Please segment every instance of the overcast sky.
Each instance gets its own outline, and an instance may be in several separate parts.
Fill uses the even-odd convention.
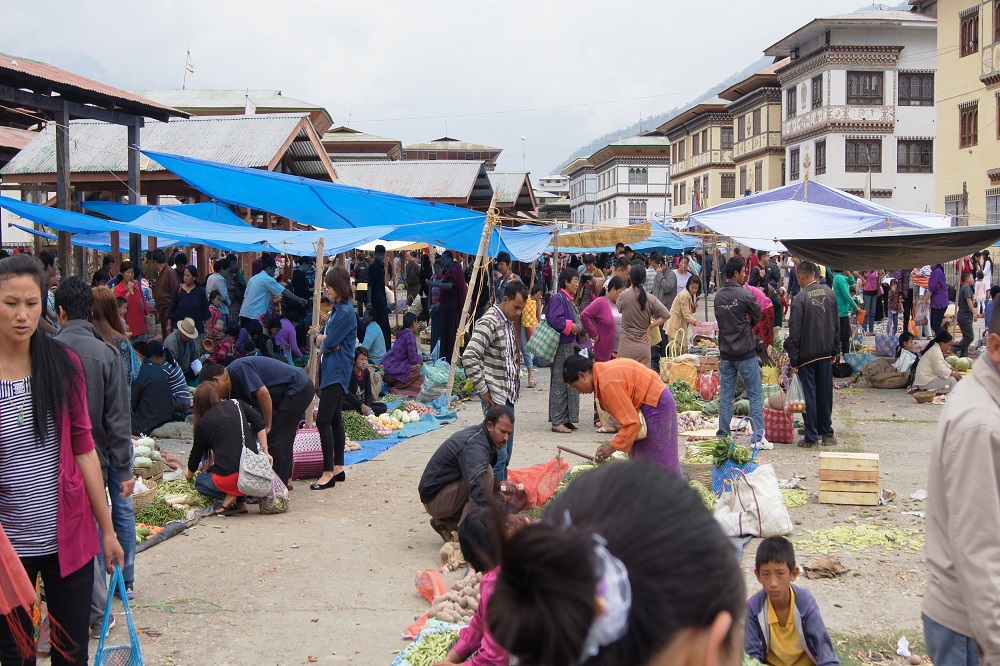
[[[864,0],[682,2],[678,0],[535,2],[516,0],[487,4],[465,0],[339,2],[252,0],[50,0],[42,11],[30,2],[4,2],[1,48],[10,54],[41,60],[124,89],[181,87],[188,44],[195,69],[188,88],[280,89],[285,95],[325,106],[336,123],[401,140],[404,145],[439,138],[447,132],[452,137],[503,148],[498,169],[521,170],[521,136],[525,136],[526,166],[537,180],[574,150],[596,137],[683,103],[759,58],[763,49],[817,16],[849,12],[865,4]]]

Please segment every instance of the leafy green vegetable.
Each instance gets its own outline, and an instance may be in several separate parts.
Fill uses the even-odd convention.
[[[691,387],[686,381],[678,381],[669,385],[668,388],[673,396],[675,403],[678,412],[691,411],[702,411],[703,408],[700,396],[697,392],[692,391]]]

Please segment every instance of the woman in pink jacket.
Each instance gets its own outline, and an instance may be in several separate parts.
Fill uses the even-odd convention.
[[[0,260],[0,471],[0,524],[21,563],[25,578],[33,583],[40,573],[47,593],[53,647],[52,666],[88,663],[90,605],[95,572],[93,562],[99,550],[98,524],[102,531],[106,564],[110,573],[115,563],[124,564],[124,552],[116,537],[107,502],[101,467],[92,437],[82,368],[79,356],[38,329],[45,289],[41,262],[29,255],[16,255]],[[17,606],[0,623],[0,664],[34,663],[31,640],[32,624],[28,610]]]
[[[620,276],[614,276],[606,284],[606,293],[593,301],[581,314],[581,325],[594,344],[593,353],[595,361],[602,362],[611,360],[616,357],[618,339],[621,328],[621,315],[617,308],[617,300],[626,287]],[[613,433],[618,431],[614,423],[601,423],[595,396],[594,407],[594,425],[601,433]]]

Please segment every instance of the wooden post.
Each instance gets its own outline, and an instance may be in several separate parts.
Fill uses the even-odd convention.
[[[69,113],[67,104],[63,102],[56,113],[56,163],[57,179],[56,183],[57,207],[64,210],[70,210],[71,206],[70,193],[70,155],[69,132]],[[71,236],[70,232],[58,231],[57,247],[58,259],[64,276],[73,274]]]
[[[140,154],[138,149],[140,144],[140,125],[141,119],[135,118],[128,128],[127,150],[128,154],[128,193],[130,205],[140,205]],[[142,266],[143,256],[141,250],[141,234],[129,233],[129,255],[134,268],[136,278],[142,280]]]
[[[319,355],[316,342],[320,316],[321,297],[325,276],[324,245],[324,239],[321,235],[318,241],[317,248],[316,265],[317,269],[314,284],[312,323],[310,334],[310,356],[308,366],[308,374],[313,383],[318,386],[318,379],[317,375]],[[311,409],[309,416],[311,421]]]
[[[499,225],[499,219],[496,209],[498,192],[494,191],[484,224],[483,232],[471,275],[470,283],[456,335],[456,340],[451,359],[446,397],[446,409],[450,409],[452,393],[456,368],[460,352],[462,335],[468,323],[473,293],[479,273],[482,269],[490,238],[494,225]]]
[[[708,286],[710,277],[707,272],[706,266],[707,262],[706,242],[705,238],[704,229],[702,231],[702,260],[701,264],[702,274],[702,287],[704,294],[704,318],[703,323],[708,322],[708,296],[709,290]]]
[[[552,290],[550,300],[558,291],[558,265],[559,243],[559,227],[557,226],[554,232],[552,242],[553,251],[552,254]]]

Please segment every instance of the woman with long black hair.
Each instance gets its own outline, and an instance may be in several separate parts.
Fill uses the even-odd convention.
[[[348,272],[340,266],[336,266],[326,273],[324,280],[327,296],[334,305],[321,334],[316,339],[316,347],[322,355],[320,370],[319,394],[320,398],[316,422],[320,437],[325,469],[317,482],[310,486],[310,490],[321,490],[334,487],[338,481],[346,481],[344,470],[344,452],[346,444],[346,436],[342,413],[345,393],[350,385],[351,374],[354,363],[354,352],[357,341],[357,320],[351,304],[353,296]]]
[[[559,345],[551,367],[551,374],[549,398],[549,416],[552,431],[565,434],[577,429],[576,423],[579,422],[579,393],[563,381],[563,365],[566,359],[573,354],[575,345],[587,339],[574,300],[579,287],[579,276],[575,268],[566,267],[560,272],[558,282],[559,290],[549,301],[545,314],[547,324],[560,333]]]
[[[961,374],[949,365],[945,360],[945,352],[949,351],[953,339],[952,335],[945,330],[941,330],[927,345],[921,353],[914,378],[913,384],[917,389],[927,391],[935,391],[941,395],[950,392],[961,378]]]
[[[651,367],[651,338],[650,331],[657,328],[669,319],[670,314],[666,307],[655,297],[647,293],[644,287],[646,272],[642,265],[632,265],[630,272],[631,286],[619,297],[617,305],[622,317],[622,329],[617,358],[630,358],[637,361],[647,367]]]
[[[91,433],[82,367],[77,355],[38,329],[45,289],[41,262],[27,255],[17,255],[0,260],[0,495],[0,525],[13,547],[30,582],[40,573],[45,586],[50,617],[53,666],[88,662],[90,604],[95,572],[93,562],[100,546],[95,518],[101,529],[106,564],[110,573],[115,563],[124,566],[124,554],[114,532],[100,465]],[[0,664],[22,664],[29,655],[22,654],[32,630],[31,617],[19,607],[0,624]]]

